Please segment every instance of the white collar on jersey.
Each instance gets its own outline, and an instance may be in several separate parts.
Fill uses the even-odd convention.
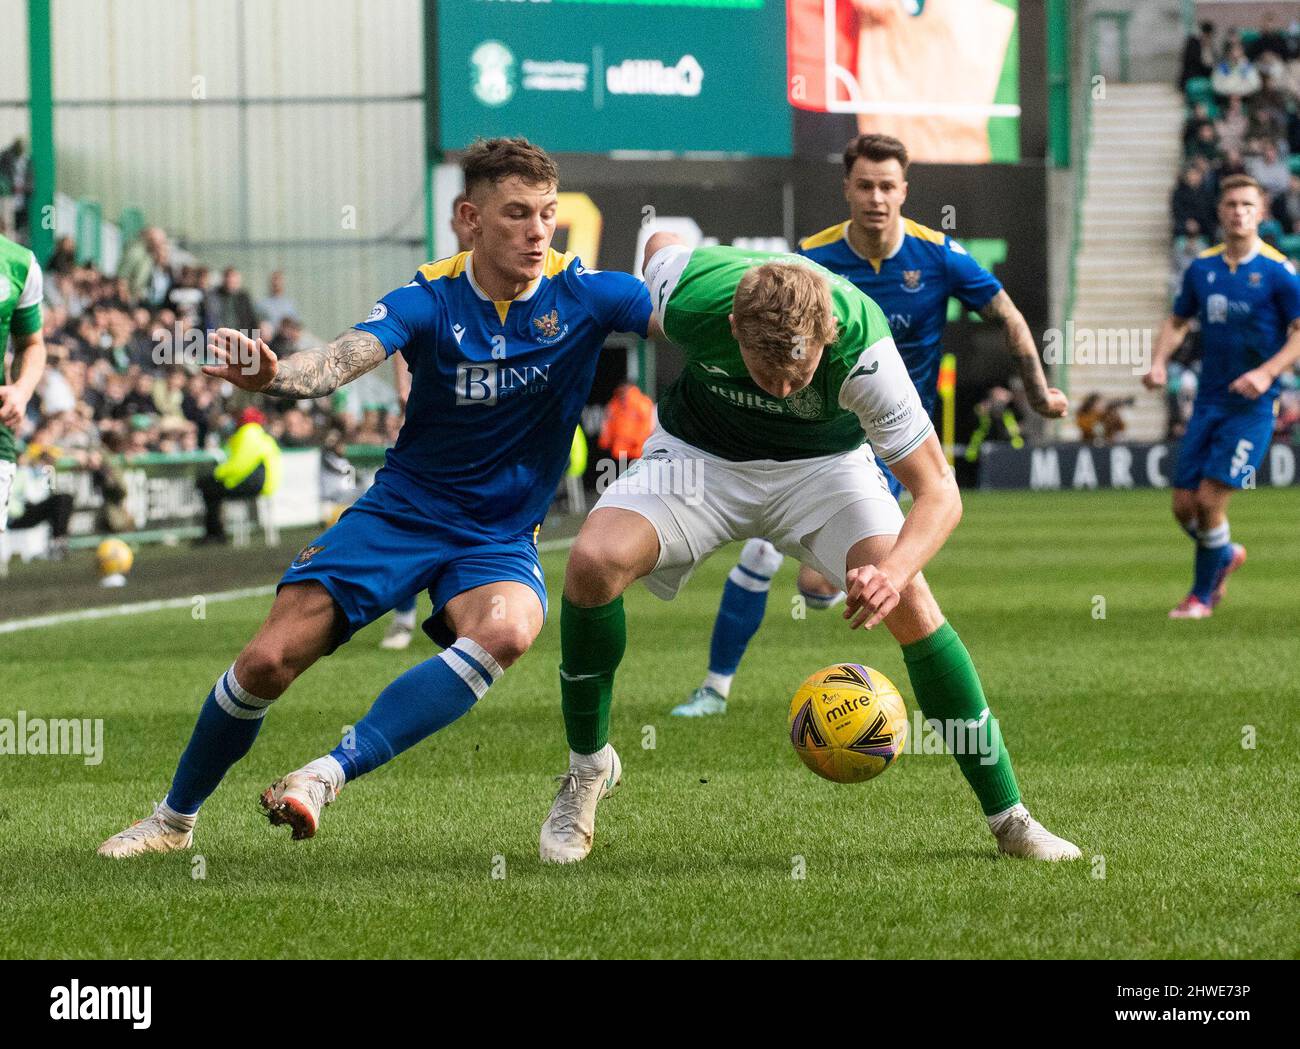
[[[471,252],[466,259],[465,270],[470,286],[480,299],[491,302],[496,301],[490,298],[481,288],[474,277],[473,266],[473,253]],[[528,286],[524,291],[513,299],[503,301],[517,302],[530,300],[541,283],[541,276]]]
[[[847,220],[844,227],[844,240],[850,251],[863,261],[882,261],[895,257],[901,249],[906,237],[905,221],[900,213],[898,224],[898,238],[895,246],[883,259],[873,260],[860,253],[853,244],[849,235],[851,220]]]

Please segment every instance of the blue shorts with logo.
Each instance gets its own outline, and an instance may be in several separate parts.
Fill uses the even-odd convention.
[[[345,643],[354,633],[426,588],[433,603],[433,615],[423,624],[425,632],[438,644],[447,648],[456,639],[442,615],[448,601],[459,594],[490,583],[512,580],[532,587],[546,614],[547,604],[545,581],[533,533],[491,539],[465,534],[431,520],[390,485],[379,480],[330,527],[301,551],[283,575],[277,587],[309,581],[318,582],[330,593],[342,614],[334,647]]]
[[[1272,399],[1256,402],[1245,408],[1214,405],[1196,405],[1180,445],[1173,481],[1174,488],[1195,489],[1203,478],[1209,478],[1238,489],[1255,487],[1257,474],[1272,439],[1274,424]]]

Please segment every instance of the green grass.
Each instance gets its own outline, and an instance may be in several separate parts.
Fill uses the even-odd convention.
[[[1187,590],[1192,550],[1169,519],[1165,493],[972,494],[965,521],[928,573],[937,596],[975,658],[1033,813],[1083,848],[1085,862],[1058,866],[997,859],[981,813],[949,757],[907,754],[879,780],[853,787],[825,783],[802,768],[784,736],[787,699],[804,675],[835,660],[861,660],[887,673],[912,700],[898,649],[884,631],[851,635],[835,614],[792,619],[793,565],[783,568],[725,718],[683,723],[666,714],[701,678],[713,615],[734,548],[708,561],[679,600],[663,605],[638,587],[628,594],[629,644],[614,703],[614,740],[625,762],[625,787],[601,806],[596,851],[578,867],[542,868],[536,838],[566,753],[557,701],[558,619],[551,619],[533,651],[462,721],[347,789],[312,842],[294,843],[259,817],[255,797],[275,777],[330,748],[389,679],[433,652],[424,640],[402,655],[379,651],[380,623],[307,674],[272,711],[257,745],[203,810],[192,854],[110,863],[93,849],[163,794],[202,697],[266,612],[265,599],[211,605],[200,622],[183,609],[0,636],[0,715],[103,717],[106,757],[94,768],[75,757],[0,757],[0,955],[50,957],[417,956],[1300,957],[1300,912],[1295,805],[1300,793],[1300,720],[1296,716],[1296,584],[1300,574],[1300,490],[1251,492],[1233,505],[1233,529],[1252,554],[1215,619],[1173,624],[1164,614]],[[546,565],[557,600],[563,557],[548,556]],[[1243,726],[1254,726],[1256,748],[1243,749]],[[799,856],[807,877],[791,877]]]

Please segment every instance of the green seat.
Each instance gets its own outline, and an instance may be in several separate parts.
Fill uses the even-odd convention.
[[[1300,258],[1300,233],[1292,233],[1290,234],[1284,234],[1276,238],[1276,243],[1278,250],[1284,253],[1290,258]]]
[[[1292,154],[1288,159],[1289,170],[1294,174],[1300,174],[1300,153]]]
[[[1214,93],[1210,79],[1202,77],[1188,79],[1185,89],[1185,94],[1189,107],[1193,107],[1201,101],[1211,106],[1214,106]]]

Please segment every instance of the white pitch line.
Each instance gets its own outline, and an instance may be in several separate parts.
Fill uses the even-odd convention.
[[[59,625],[189,607],[193,605],[193,596],[98,607],[23,619],[0,622],[0,635]],[[273,594],[276,589],[275,584],[200,595],[208,602],[224,602]],[[575,541],[573,537],[545,541],[537,546],[540,553],[548,553],[569,549]]]
[[[275,585],[269,585],[187,597],[164,599],[92,608],[43,616],[0,622],[0,634],[85,621],[188,607],[193,604],[194,596],[201,596],[208,602],[222,602],[272,594],[275,590]]]

